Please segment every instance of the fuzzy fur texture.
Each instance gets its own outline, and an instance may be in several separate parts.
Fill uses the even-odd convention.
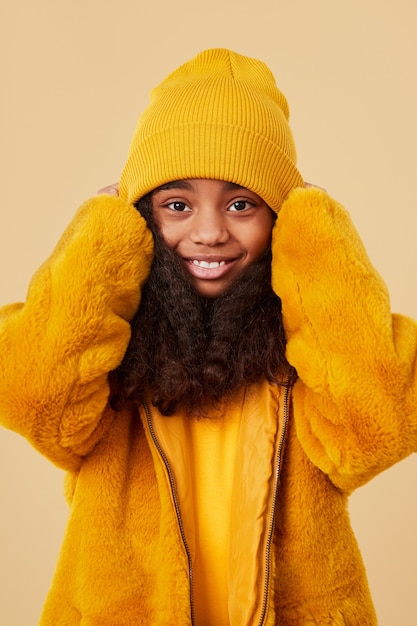
[[[23,434],[40,452],[68,471],[67,491],[72,510],[56,573],[41,621],[42,626],[120,626],[190,624],[188,567],[163,464],[137,411],[125,410],[116,414],[108,405],[108,373],[120,363],[130,337],[130,322],[140,302],[140,289],[147,277],[152,259],[152,238],[139,214],[123,200],[102,196],[83,205],[54,252],[32,279],[26,304],[4,307],[0,312],[0,419],[5,426]],[[274,583],[267,626],[330,625],[375,626],[376,620],[361,559],[350,525],[346,505],[349,492],[417,449],[416,372],[417,325],[410,319],[391,314],[386,288],[370,263],[346,212],[322,190],[293,190],[281,209],[273,235],[272,285],[282,302],[288,359],[298,372],[283,462],[273,553]]]

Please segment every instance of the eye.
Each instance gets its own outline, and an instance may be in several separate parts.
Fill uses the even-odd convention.
[[[165,206],[173,211],[178,212],[186,212],[191,210],[184,202],[178,201],[174,201],[165,205]]]
[[[246,200],[238,200],[234,202],[233,202],[231,206],[229,208],[230,211],[238,212],[243,211],[247,209],[253,205],[248,201]]]

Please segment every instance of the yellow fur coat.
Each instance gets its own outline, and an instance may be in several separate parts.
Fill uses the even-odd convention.
[[[154,442],[146,411],[114,413],[108,405],[108,373],[120,363],[130,337],[129,321],[140,303],[140,287],[145,283],[152,260],[152,238],[139,214],[121,199],[101,196],[86,203],[77,214],[49,260],[38,270],[31,283],[26,303],[3,307],[0,312],[0,419],[3,425],[20,433],[53,462],[68,471],[67,494],[72,509],[57,569],[41,620],[42,626],[159,626],[191,624],[189,563],[184,547],[167,469]],[[260,418],[274,403],[287,413],[284,452],[258,463],[280,464],[273,520],[268,513],[252,558],[263,562],[264,583],[255,578],[246,612],[231,609],[232,626],[272,625],[291,626],[307,624],[372,626],[376,621],[360,555],[350,527],[346,505],[349,492],[417,449],[417,405],[416,384],[417,326],[411,319],[391,314],[386,288],[372,266],[345,210],[320,189],[296,189],[284,204],[273,233],[273,287],[282,300],[288,358],[299,374],[290,400],[270,384],[259,385],[257,404]],[[270,494],[272,487],[264,484],[261,489]]]

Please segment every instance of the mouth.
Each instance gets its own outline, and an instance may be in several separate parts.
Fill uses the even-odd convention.
[[[227,259],[223,258],[219,259],[206,259],[184,258],[184,262],[187,269],[192,276],[198,279],[207,280],[213,280],[221,278],[230,272],[237,262],[237,259]]]
[[[195,259],[191,261],[192,264],[202,268],[211,269],[222,267],[226,265],[226,261],[212,261],[210,262],[206,261],[202,261]]]

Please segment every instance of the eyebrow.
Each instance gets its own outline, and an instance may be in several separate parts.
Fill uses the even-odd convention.
[[[226,191],[230,190],[234,190],[245,189],[245,187],[235,183],[226,181],[223,186],[224,190]]]
[[[192,186],[188,181],[184,180],[178,180],[176,181],[171,181],[158,187],[154,190],[154,193],[159,193],[157,192],[173,189],[183,189],[192,190]]]
[[[192,184],[186,180],[178,180],[174,181],[171,181],[160,186],[155,189],[153,193],[159,193],[157,192],[173,189],[178,189],[193,190]],[[222,188],[226,191],[238,189],[246,189],[238,184],[229,181],[225,181]]]

